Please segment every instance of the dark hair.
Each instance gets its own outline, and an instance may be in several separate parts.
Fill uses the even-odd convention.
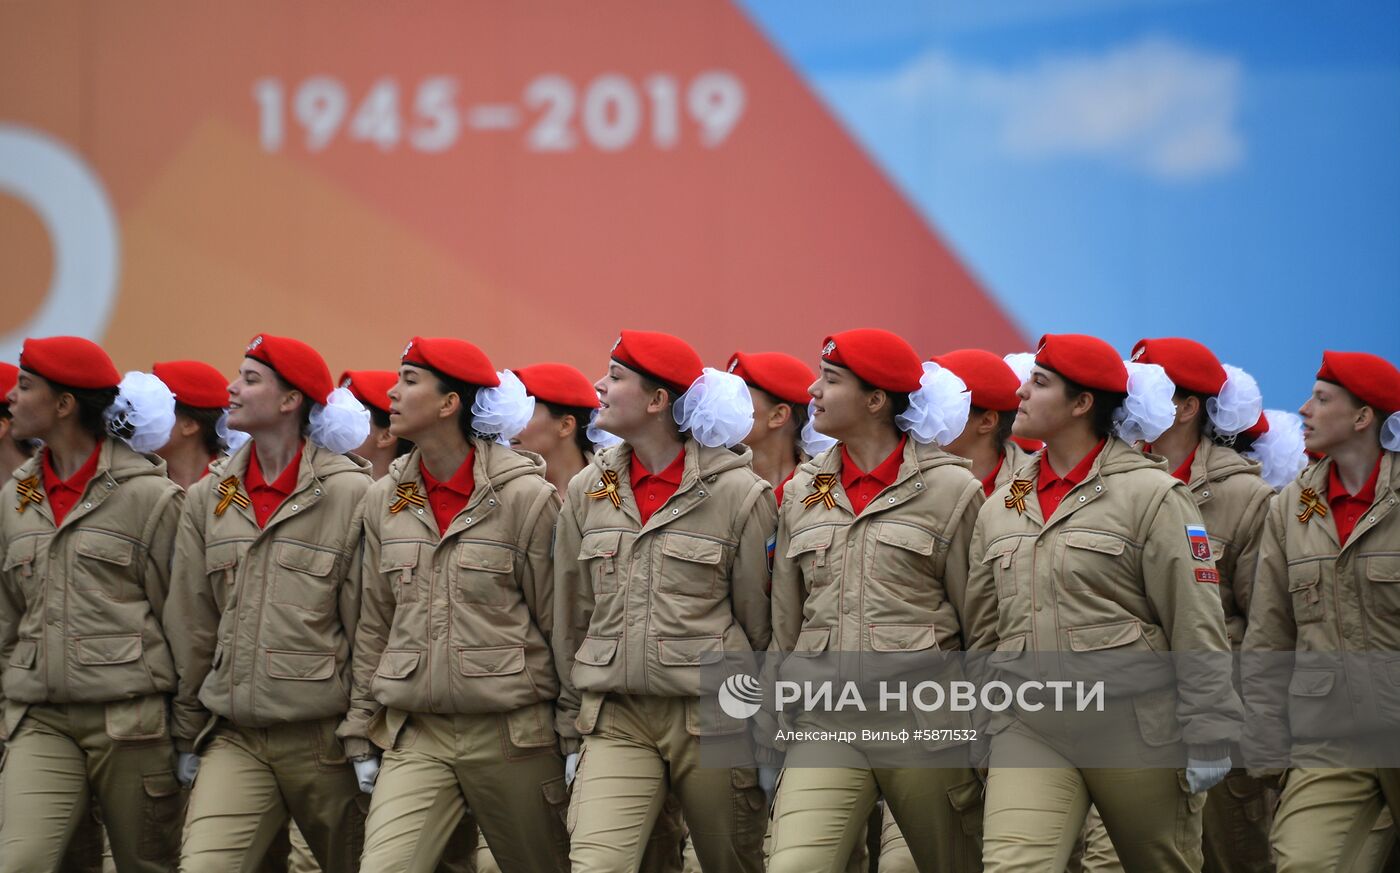
[[[594,447],[586,432],[592,412],[591,408],[568,406],[537,400],[554,419],[558,420],[571,415],[575,421],[574,441],[580,452],[586,455],[594,451]]]
[[[390,426],[390,420],[388,412],[367,404],[365,405],[370,414],[372,425],[382,430],[388,430]],[[395,457],[400,457],[409,453],[413,448],[413,442],[402,438],[396,438]]]
[[[207,454],[214,456],[220,455],[226,451],[227,445],[218,433],[217,428],[218,423],[223,413],[222,409],[197,408],[186,405],[177,401],[175,408],[177,415],[183,415],[195,422],[199,429],[201,441]]]
[[[1073,401],[1081,393],[1089,393],[1093,401],[1090,423],[1093,433],[1101,439],[1110,436],[1114,429],[1114,415],[1126,400],[1128,394],[1089,388],[1065,377],[1061,374],[1057,373],[1063,381],[1066,399]],[[1044,369],[1050,369],[1041,364]]]
[[[443,394],[457,393],[461,403],[458,422],[459,428],[464,438],[469,442],[474,438],[484,437],[476,431],[472,408],[480,387],[451,377],[431,368],[426,368],[437,378],[439,391]]]
[[[879,389],[851,371],[853,375],[857,380],[862,390],[868,393],[877,390],[884,390],[890,400],[891,414],[891,421],[893,424],[895,419],[909,408],[910,402],[909,393],[891,391],[884,389]]]
[[[639,375],[644,393],[650,394],[658,390],[664,390],[667,396],[668,404],[673,407],[681,395],[672,388],[662,383],[653,377],[641,371],[633,370]],[[674,415],[665,417],[674,424]],[[680,426],[676,424],[676,432],[680,434]]]
[[[299,388],[287,381],[274,369],[272,371],[278,383],[280,390],[288,392],[297,391],[303,395],[303,401],[300,411],[300,432],[304,436],[309,432],[310,424],[310,415],[315,402],[312,398]]]
[[[114,427],[109,427],[105,415],[106,411],[118,397],[118,388],[81,389],[46,380],[56,396],[67,392],[73,396],[77,405],[79,426],[91,436],[101,439],[109,435],[121,438],[130,437],[135,429],[123,422]]]
[[[1016,412],[1012,411],[997,411],[998,421],[995,433],[995,438],[998,444],[1004,443],[1011,438]],[[970,419],[984,414],[989,410],[973,405],[970,411]]]

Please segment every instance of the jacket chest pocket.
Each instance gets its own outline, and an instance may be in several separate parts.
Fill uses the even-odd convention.
[[[416,542],[381,543],[378,567],[379,574],[389,583],[396,602],[401,603],[416,602],[419,598],[419,587],[421,582],[417,568],[419,563],[420,544]]]
[[[1386,555],[1370,555],[1365,558],[1366,574],[1373,610],[1383,614],[1400,615],[1400,553]]]
[[[319,614],[325,614],[331,611],[336,596],[336,580],[330,577],[338,556],[336,552],[293,543],[280,543],[276,549],[276,561],[269,599],[273,603],[291,606]]]
[[[720,574],[720,568],[724,554],[724,547],[722,543],[702,537],[673,533],[663,534],[661,547],[662,554],[661,571],[654,586],[660,592],[710,598],[715,597]]]
[[[581,540],[578,560],[585,567],[590,579],[594,595],[602,595],[616,593],[619,585],[618,578],[617,559],[621,536],[620,531],[599,531],[586,533]]]
[[[832,576],[832,569],[829,564],[829,553],[832,545],[834,528],[830,526],[822,526],[798,531],[792,534],[785,555],[787,560],[796,562],[808,589],[815,590],[830,583]]]
[[[145,594],[137,582],[134,561],[135,546],[131,541],[114,535],[93,531],[79,531],[75,537],[75,550],[74,569],[71,579],[74,590],[95,591],[114,601],[129,601],[141,598]]]
[[[457,545],[454,558],[454,577],[452,589],[455,598],[460,602],[496,606],[510,605],[515,587],[513,577],[515,551],[508,546],[475,542],[464,542]]]
[[[4,557],[3,572],[7,578],[16,582],[23,594],[26,604],[31,604],[39,599],[42,580],[35,565],[38,541],[38,536],[29,536],[10,542]]]
[[[1108,596],[1119,592],[1118,578],[1126,576],[1124,556],[1126,545],[1124,540],[1114,535],[1083,530],[1067,531],[1063,539],[1064,547],[1061,558],[1060,585],[1064,590],[1097,592]]]
[[[870,564],[872,575],[885,581],[918,588],[926,589],[937,574],[935,564],[936,539],[931,532],[908,524],[883,522],[876,526],[875,537],[877,546]]]
[[[222,610],[227,609],[230,603],[237,603],[236,578],[237,568],[240,556],[238,543],[219,543],[207,546],[205,552],[205,571],[209,587],[214,596],[216,605]]]
[[[996,591],[998,598],[1004,600],[1014,597],[1018,590],[1017,572],[1018,568],[1017,540],[994,542],[988,549],[982,560],[983,565],[990,568],[996,584]]]
[[[1290,565],[1288,569],[1288,587],[1294,615],[1295,624],[1299,625],[1322,621],[1325,616],[1325,608],[1322,601],[1321,578],[1321,564],[1317,561],[1310,561],[1305,563]]]

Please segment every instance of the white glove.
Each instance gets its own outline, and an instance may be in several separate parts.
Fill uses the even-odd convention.
[[[1186,773],[1188,788],[1193,793],[1205,792],[1225,779],[1231,768],[1231,761],[1228,756],[1222,759],[1214,760],[1198,760],[1188,758]]]
[[[188,787],[192,784],[196,776],[199,764],[199,758],[196,754],[188,752],[180,752],[177,757],[176,776],[181,785]]]
[[[575,779],[577,774],[577,769],[581,753],[575,752],[567,755],[565,759],[564,770],[565,787],[570,787]]]
[[[759,784],[765,794],[769,806],[771,806],[774,800],[779,772],[779,767],[761,766],[758,769],[758,776]]]
[[[371,756],[367,758],[353,761],[352,765],[355,772],[359,787],[362,792],[368,794],[372,793],[380,767],[379,758]]]

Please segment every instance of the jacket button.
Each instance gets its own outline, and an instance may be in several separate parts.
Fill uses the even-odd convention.
[[[491,506],[495,506],[496,504],[496,500],[494,499],[489,499],[488,501],[488,505]]]
[[[294,503],[291,507],[292,511],[298,511],[299,509],[299,505],[295,504]]]
[[[673,508],[672,513],[674,515],[678,515],[678,509]]]
[[[889,497],[891,498],[888,498],[888,503],[890,504],[894,504],[897,500],[893,497]]]
[[[1087,500],[1086,496],[1082,495],[1078,498],[1079,502],[1083,503]]]
[[[471,524],[473,520],[471,517],[467,517],[466,519],[465,517],[465,523],[467,524]]]
[[[84,504],[84,508],[89,509],[93,506],[91,502],[85,502]]]
[[[320,496],[322,492],[321,491],[320,489],[315,489],[314,491],[314,495],[316,496]]]

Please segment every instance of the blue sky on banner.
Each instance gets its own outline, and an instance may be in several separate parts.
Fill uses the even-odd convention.
[[[1400,4],[1202,0],[821,0],[738,0],[839,118],[1033,339],[1043,332],[1084,331],[1104,336],[1126,353],[1139,336],[1192,335],[1259,377],[1268,407],[1293,409],[1306,398],[1323,347],[1373,351],[1400,365]]]

